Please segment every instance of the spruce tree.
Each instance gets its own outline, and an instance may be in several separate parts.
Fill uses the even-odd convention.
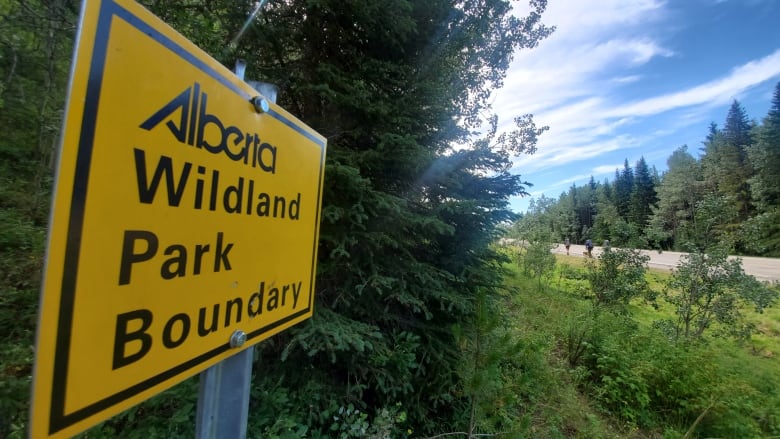
[[[717,191],[720,195],[734,198],[739,214],[739,220],[746,220],[753,212],[748,179],[753,175],[752,167],[747,158],[747,150],[752,142],[751,125],[744,109],[735,99],[728,111],[725,125],[722,131],[718,131],[711,127],[711,131],[705,142],[704,154],[702,160],[704,167],[704,174],[709,186]]]
[[[614,185],[614,198],[617,211],[621,218],[628,220],[630,215],[631,197],[634,185],[634,170],[629,166],[629,162],[626,158],[624,162],[624,167],[619,174],[616,170],[616,177]]]
[[[750,131],[752,127],[746,112],[739,102],[734,100],[727,114],[726,120],[723,131],[723,137],[727,143],[740,146],[742,150],[752,143],[752,137]]]
[[[573,185],[571,190],[574,192],[575,206],[577,221],[581,228],[579,232],[580,238],[580,242],[593,237],[589,235],[595,220],[597,204],[597,195],[591,184],[580,187],[576,187]]]
[[[756,174],[749,180],[752,198],[757,208],[757,215],[750,219],[743,228],[750,241],[754,241],[752,248],[756,253],[769,256],[780,256],[780,81],[775,88],[774,94],[770,109],[761,126],[756,129],[756,141],[748,150],[750,162]]]
[[[641,231],[647,226],[649,218],[657,201],[654,179],[643,156],[637,162],[635,166],[634,177],[634,184],[630,200],[630,221],[636,225]]]
[[[242,24],[233,0],[215,0],[194,8],[167,2],[147,2],[196,43],[203,41],[228,65],[238,56],[248,60],[247,77],[277,84],[280,88],[279,104],[328,138],[314,318],[262,345],[263,373],[290,389],[318,389],[315,401],[298,390],[294,393],[304,413],[327,413],[329,405],[349,402],[371,410],[400,401],[415,432],[439,431],[434,422],[456,422],[467,399],[458,399],[457,364],[461,359],[452,327],[475,323],[474,297],[493,294],[498,286],[500,256],[488,247],[497,235],[497,225],[514,217],[508,209],[508,197],[525,193],[526,184],[519,176],[510,174],[511,156],[534,151],[536,137],[546,128],[537,128],[529,115],[516,118],[516,131],[498,136],[494,127],[482,140],[472,136],[488,109],[490,92],[501,86],[512,56],[517,49],[532,48],[552,31],[540,22],[547,1],[534,1],[526,18],[515,17],[507,0],[468,2],[384,0],[350,1],[337,0],[269,2],[235,47],[227,44]]]
[[[579,233],[581,229],[574,207],[574,198],[570,190],[561,194],[557,202],[556,211],[558,216],[558,220],[560,224],[558,231],[559,233],[557,237],[559,242],[563,242],[567,237],[572,242],[578,242],[579,238]]]
[[[780,81],[775,88],[770,109],[762,124],[756,131],[756,142],[748,151],[751,164],[756,172],[750,182],[753,199],[762,213],[780,206]]]

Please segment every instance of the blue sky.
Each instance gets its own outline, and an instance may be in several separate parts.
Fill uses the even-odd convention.
[[[534,198],[541,195],[556,198],[573,184],[584,186],[592,175],[596,180],[613,179],[615,168],[622,168],[625,158],[632,166],[641,157],[661,172],[666,169],[666,159],[679,145],[688,144],[690,153],[697,154],[711,121],[723,126],[729,106],[735,98],[743,105],[751,119],[761,120],[767,113],[775,85],[780,79],[780,0],[548,0],[548,8],[544,16],[544,24],[557,26],[555,33],[534,49],[516,53],[504,84],[493,96],[493,109],[500,119],[500,129],[509,129],[515,116],[532,112],[538,126],[549,125],[551,129],[541,136],[536,154],[517,158],[512,171],[535,185],[528,190]],[[530,197],[511,199],[512,210],[523,212],[528,208]]]

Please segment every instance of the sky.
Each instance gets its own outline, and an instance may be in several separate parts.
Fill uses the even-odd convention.
[[[542,22],[557,27],[556,31],[536,48],[516,53],[502,88],[494,92],[492,106],[499,119],[499,130],[511,130],[513,117],[532,112],[536,125],[551,127],[539,139],[537,153],[516,158],[512,170],[534,185],[527,190],[534,199],[542,196],[556,198],[573,185],[582,186],[593,176],[597,181],[613,180],[615,172],[627,159],[632,167],[641,156],[661,173],[667,169],[666,160],[674,150],[683,145],[696,157],[712,121],[722,128],[729,108],[735,98],[745,109],[750,118],[760,122],[768,112],[775,85],[780,81],[780,0],[550,0]],[[526,212],[531,197],[514,197],[510,200],[513,211]]]

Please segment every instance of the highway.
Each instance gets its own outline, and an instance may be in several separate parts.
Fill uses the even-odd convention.
[[[762,281],[776,282],[780,280],[780,259],[776,258],[748,257],[741,257],[744,271]],[[687,253],[666,251],[660,252],[653,250],[641,250],[642,253],[647,255],[651,258],[648,264],[649,268],[666,269],[670,270],[678,265],[681,257]],[[570,255],[580,257],[584,257],[586,251],[584,245],[571,245],[570,250]],[[566,254],[566,250],[563,244],[560,244],[552,250],[555,253]],[[593,257],[597,257],[603,251],[601,247],[594,247],[592,252]]]

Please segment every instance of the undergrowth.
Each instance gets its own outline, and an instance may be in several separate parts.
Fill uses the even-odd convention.
[[[522,271],[510,266],[514,274],[506,279],[509,284],[518,286],[510,311],[521,324],[524,336],[549,340],[548,360],[557,381],[551,386],[566,398],[557,402],[557,408],[579,407],[580,418],[595,420],[569,423],[565,437],[635,437],[657,438],[708,437],[771,437],[780,434],[780,362],[777,357],[778,337],[774,332],[780,323],[776,308],[762,314],[753,313],[749,317],[755,321],[758,331],[747,343],[713,335],[697,340],[672,340],[653,326],[653,322],[670,315],[675,311],[661,301],[653,306],[641,298],[633,299],[629,306],[618,311],[594,306],[588,291],[587,269],[578,259],[559,256],[556,271],[546,289],[538,293],[532,279],[523,278]],[[657,290],[668,278],[669,272],[649,271],[646,276],[650,288]],[[539,424],[549,427],[550,418]],[[571,420],[578,416],[570,412]]]

